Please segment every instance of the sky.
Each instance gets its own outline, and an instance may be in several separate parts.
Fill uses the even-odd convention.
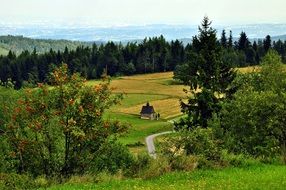
[[[35,21],[48,20],[54,22],[62,22],[66,23],[79,22],[89,22],[100,25],[133,25],[156,24],[198,24],[206,14],[216,25],[247,24],[270,23],[286,23],[286,0],[196,0],[0,0],[0,21],[31,22]]]

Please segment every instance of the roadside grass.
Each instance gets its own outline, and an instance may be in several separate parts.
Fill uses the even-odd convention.
[[[143,190],[176,190],[178,189],[183,190],[198,189],[215,190],[219,189],[234,190],[252,189],[269,190],[269,189],[284,190],[286,186],[286,166],[276,165],[267,165],[259,164],[244,168],[228,168],[213,170],[196,170],[192,172],[177,172],[169,173],[159,177],[147,180],[139,179],[127,179],[123,180],[121,179],[107,178],[103,181],[98,183],[69,183],[62,185],[57,185],[47,189],[52,190],[58,189],[61,190],[82,189],[80,190],[104,189],[108,190],[109,189],[126,190],[130,189]]]
[[[139,118],[139,115],[124,114],[116,113],[106,113],[105,118],[112,120],[118,120],[124,123],[130,123],[132,126],[127,134],[122,137],[118,138],[120,142],[126,145],[131,145],[135,144],[139,142],[144,144],[145,143],[145,139],[148,135],[165,131],[171,130],[172,128],[171,124],[167,122],[164,120],[152,120],[154,121],[147,120],[143,120]]]

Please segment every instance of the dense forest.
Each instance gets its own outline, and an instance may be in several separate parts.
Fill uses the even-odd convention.
[[[189,61],[194,50],[194,44],[191,43],[184,46],[183,42],[177,40],[169,42],[162,36],[159,37],[147,38],[139,43],[135,42],[131,42],[124,45],[120,43],[108,42],[109,43],[99,45],[95,43],[89,46],[87,44],[79,45],[76,48],[69,45],[62,50],[56,50],[51,48],[49,52],[39,53],[37,49],[30,51],[26,50],[21,53],[10,51],[7,56],[0,56],[0,75],[1,85],[5,86],[9,85],[9,81],[13,82],[16,89],[20,88],[24,85],[32,85],[40,82],[44,82],[48,81],[49,73],[57,66],[64,62],[68,64],[70,74],[77,72],[88,79],[99,79],[104,72],[111,76],[129,75],[143,73],[147,73],[173,71],[177,67]],[[264,40],[259,40],[252,43],[248,38],[245,32],[242,32],[239,39],[234,42],[231,31],[229,36],[226,36],[225,30],[223,30],[220,39],[216,41],[218,45],[222,50],[223,60],[233,64],[232,67],[242,67],[259,64],[262,57],[266,54],[269,49],[275,49],[280,55],[284,63],[286,62],[286,41],[272,41],[270,35],[266,36]]]

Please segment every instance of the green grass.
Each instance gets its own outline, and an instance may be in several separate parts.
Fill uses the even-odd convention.
[[[108,113],[105,115],[105,119],[106,118],[114,120],[119,120],[119,121],[131,124],[132,126],[129,130],[128,134],[127,134],[119,139],[120,142],[124,144],[133,144],[138,142],[145,143],[145,139],[148,135],[153,134],[164,131],[172,130],[172,126],[167,122],[163,120],[156,121],[144,120],[140,119],[138,115],[123,114],[115,113]]]
[[[286,186],[286,166],[272,165],[260,165],[258,166],[253,166],[246,168],[229,168],[218,170],[197,170],[193,172],[179,172],[169,173],[157,178],[148,180],[136,179],[131,179],[121,180],[111,179],[98,184],[91,183],[79,184],[70,184],[60,185],[49,188],[49,190],[70,190],[75,189],[87,190],[97,189],[95,190],[107,189],[126,190],[130,189],[145,190],[151,189],[149,190],[178,190],[203,189],[218,190],[222,189],[227,190],[233,190],[252,189],[267,190],[271,189],[280,190],[284,190]]]

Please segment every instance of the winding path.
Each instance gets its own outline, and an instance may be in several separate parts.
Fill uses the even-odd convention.
[[[154,138],[162,135],[173,133],[173,131],[167,131],[165,132],[159,133],[151,135],[147,137],[146,138],[146,143],[149,155],[154,158],[156,158],[156,155],[154,142]]]

